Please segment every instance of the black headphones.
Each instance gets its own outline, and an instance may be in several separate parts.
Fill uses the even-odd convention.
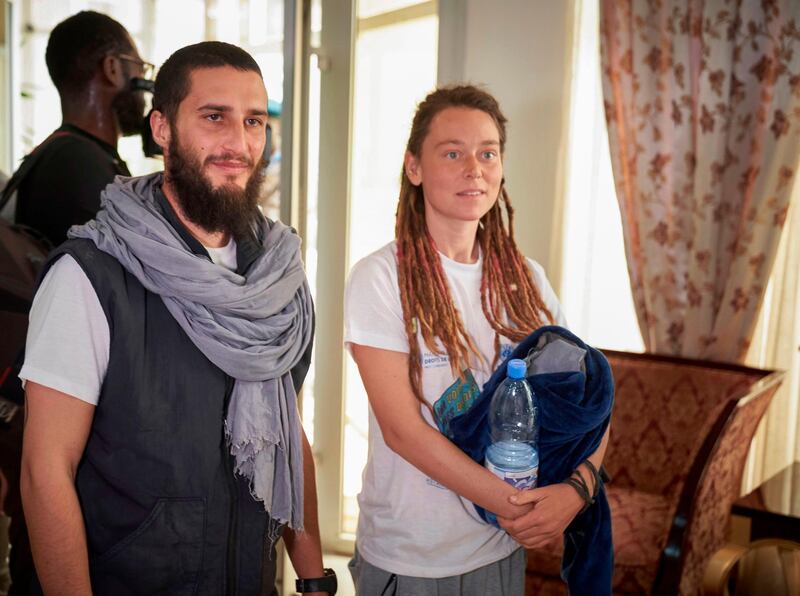
[[[150,115],[153,110],[151,109],[145,116],[142,121],[141,132],[143,152],[146,157],[152,157],[163,154],[161,147],[154,141],[150,124]],[[154,93],[155,81],[137,77],[130,79],[130,89],[134,92],[147,92]]]
[[[155,81],[138,77],[134,77],[130,79],[131,91],[145,91],[153,93],[155,84]]]

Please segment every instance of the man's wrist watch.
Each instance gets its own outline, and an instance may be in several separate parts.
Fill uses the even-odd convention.
[[[296,579],[296,592],[300,593],[317,592],[327,592],[330,596],[335,595],[338,587],[337,577],[333,569],[324,568],[324,577],[300,579]]]

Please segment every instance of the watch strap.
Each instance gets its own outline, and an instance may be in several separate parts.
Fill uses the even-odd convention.
[[[298,579],[296,581],[296,592],[300,593],[315,592],[326,592],[330,595],[335,595],[338,587],[337,577],[333,569],[325,568],[323,577]]]

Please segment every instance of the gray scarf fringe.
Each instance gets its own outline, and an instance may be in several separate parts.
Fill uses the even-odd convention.
[[[294,530],[303,530],[303,452],[297,399],[290,372],[299,361],[311,340],[313,307],[300,255],[300,240],[293,230],[280,222],[261,221],[264,250],[244,277],[191,252],[176,230],[165,219],[155,204],[155,190],[162,184],[162,173],[134,178],[119,177],[101,193],[101,209],[95,219],[82,226],[72,226],[68,237],[91,239],[100,250],[116,258],[148,290],[161,296],[170,313],[196,346],[216,366],[235,379],[224,426],[237,473],[248,479],[252,496],[261,501],[273,521],[269,529],[274,538],[281,524],[287,523]]]

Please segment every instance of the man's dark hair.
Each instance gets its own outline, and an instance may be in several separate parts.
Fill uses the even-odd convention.
[[[189,93],[191,71],[201,68],[212,68],[229,66],[244,71],[253,71],[262,76],[259,66],[249,53],[237,46],[219,41],[205,41],[182,48],[173,53],[160,68],[156,79],[153,100],[153,108],[165,115],[170,122],[174,122],[179,105]]]
[[[98,66],[108,54],[129,52],[133,51],[127,30],[117,21],[106,15],[92,11],[82,11],[64,20],[53,29],[49,37],[45,55],[48,72],[61,97],[74,96],[82,91],[94,75]]]

